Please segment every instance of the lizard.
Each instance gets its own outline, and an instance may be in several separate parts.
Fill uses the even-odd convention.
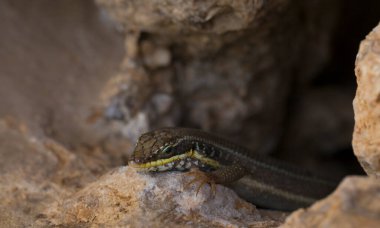
[[[192,173],[195,177],[191,182],[201,181],[198,190],[206,183],[210,184],[214,190],[214,184],[221,184],[231,186],[243,198],[257,206],[264,208],[291,211],[303,207],[307,207],[317,200],[326,196],[334,190],[337,184],[332,181],[324,179],[302,169],[268,156],[251,154],[250,150],[224,138],[201,130],[186,128],[163,128],[142,134],[139,138],[134,149],[129,165],[143,172],[188,171],[195,169],[200,170]]]

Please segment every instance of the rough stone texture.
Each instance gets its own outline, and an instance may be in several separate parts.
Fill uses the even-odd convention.
[[[355,123],[355,127],[353,137],[353,146],[355,154],[360,162],[362,166],[369,175],[380,177],[380,102],[380,25],[378,25],[366,38],[360,45],[360,48],[357,56],[355,72],[356,74],[358,87],[354,101]]]
[[[308,209],[302,209],[295,212],[287,218],[285,222],[281,227],[283,228],[287,227],[291,228],[298,227],[353,227],[380,227],[380,183],[376,179],[368,177],[347,177],[341,184],[334,193],[333,193],[327,198],[316,203]]]
[[[219,34],[231,31],[235,31],[247,28],[257,16],[264,5],[263,1],[211,1],[209,0],[201,2],[193,1],[178,1],[166,0],[164,1],[97,1],[102,5],[112,10],[113,17],[118,19],[119,23],[126,29],[131,30],[141,30],[164,34],[173,33],[190,32],[195,30],[199,30],[208,33],[215,33]],[[272,4],[272,7],[280,7],[286,5],[289,1],[281,1],[278,5]]]
[[[97,0],[97,2],[126,34],[126,54],[121,71],[112,81],[125,82],[120,84],[111,83],[104,90],[104,101],[109,119],[117,119],[126,122],[120,127],[122,132],[129,131],[127,125],[136,125],[152,128],[168,125],[178,125],[196,127],[220,133],[246,144],[258,153],[268,153],[276,147],[280,139],[289,91],[295,81],[307,82],[321,65],[328,59],[328,46],[331,29],[334,24],[337,1],[225,1],[210,0],[204,1],[161,1]],[[165,108],[161,109],[157,108],[158,103],[165,103]]]
[[[197,196],[195,186],[184,189],[184,185],[192,179],[180,173],[173,173],[151,176],[137,173],[132,169],[125,167],[116,169],[97,179],[104,170],[99,170],[99,159],[91,153],[86,158],[78,151],[71,151],[51,140],[40,140],[29,134],[26,125],[11,119],[0,121],[0,188],[0,227],[20,227],[33,225],[37,227],[58,226],[86,226],[95,225],[144,227],[142,226],[160,227],[164,225],[177,226],[223,227],[227,225],[235,226],[256,225],[263,227],[273,227],[278,225],[284,220],[286,213],[259,211],[252,205],[242,200],[231,190],[222,186],[218,186],[215,197],[210,197],[210,189],[205,187]]]
[[[279,212],[259,211],[237,198],[233,192],[220,186],[216,199],[206,200],[206,191],[194,197],[194,189],[182,190],[185,178],[180,174],[168,174],[155,178],[139,175],[124,167],[103,175],[110,170],[123,164],[132,150],[132,143],[144,131],[156,126],[183,125],[200,127],[231,136],[263,153],[270,151],[277,143],[285,116],[285,107],[294,80],[306,84],[327,58],[331,27],[334,23],[335,1],[144,1],[128,1],[136,6],[123,16],[124,7],[115,8],[122,15],[114,15],[126,37],[115,31],[115,23],[108,18],[112,9],[100,13],[92,1],[84,0],[43,0],[32,2],[17,0],[2,0],[0,6],[0,193],[0,227],[47,226],[83,226],[107,224],[138,225],[144,222],[153,226],[172,225],[177,221],[182,225],[220,226],[224,225],[268,227],[279,225],[285,215]],[[193,204],[172,209],[164,205],[178,205],[186,199]],[[97,1],[104,7],[117,1]],[[124,23],[130,16],[135,18],[129,27]],[[133,222],[127,209],[134,213]],[[150,200],[163,207],[158,209]],[[170,187],[166,193],[163,183]],[[157,218],[157,223],[147,221]]]
[[[90,226],[102,226],[123,227],[127,226],[136,227],[161,227],[165,226],[176,227],[237,227],[248,226],[271,227],[278,226],[286,213],[276,220],[271,219],[269,211],[262,213],[250,204],[238,198],[233,191],[222,186],[218,186],[214,198],[210,194],[210,189],[205,187],[196,195],[196,188],[183,188],[191,179],[180,173],[168,173],[150,176],[136,173],[133,169],[126,167],[121,167],[110,172],[84,188],[70,197],[46,209],[44,213],[45,218],[37,221],[38,225],[50,224],[56,226],[75,226],[79,224]]]
[[[42,210],[46,208],[51,203],[76,191],[89,182],[94,180],[95,174],[89,170],[90,166],[85,165],[80,157],[69,151],[59,144],[50,140],[43,142],[29,134],[26,125],[10,119],[0,121],[0,201],[2,202],[0,208],[1,213],[0,223],[0,227],[17,227],[30,226],[41,214]],[[89,164],[95,161],[89,161]]]

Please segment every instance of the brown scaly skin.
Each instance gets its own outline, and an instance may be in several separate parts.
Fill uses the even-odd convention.
[[[215,183],[228,184],[232,183],[232,187],[239,195],[258,206],[274,209],[283,210],[294,210],[301,207],[305,207],[317,200],[324,197],[336,188],[336,183],[330,182],[315,176],[308,172],[268,157],[260,156],[254,156],[247,149],[220,137],[199,130],[182,128],[165,128],[143,134],[139,139],[136,145],[130,165],[144,171],[155,172],[181,170],[182,171],[187,171],[195,167],[201,171],[205,172],[203,176],[198,178],[197,175],[193,175],[195,179],[199,179],[201,183],[200,187],[205,183]],[[207,181],[203,178],[205,176],[211,179]]]

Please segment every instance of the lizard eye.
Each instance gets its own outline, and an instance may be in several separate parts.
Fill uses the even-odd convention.
[[[166,146],[162,151],[163,153],[170,154],[172,151],[172,147],[170,146]]]

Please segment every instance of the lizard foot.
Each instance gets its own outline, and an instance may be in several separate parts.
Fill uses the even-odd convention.
[[[190,182],[186,183],[187,184],[183,187],[187,188],[191,185],[197,183],[198,185],[196,193],[197,196],[199,192],[202,187],[207,184],[208,185],[210,186],[212,196],[214,197],[216,194],[216,183],[212,174],[210,173],[203,172],[199,170],[195,169],[197,170],[192,170],[186,174],[189,176],[192,176],[193,178]]]

